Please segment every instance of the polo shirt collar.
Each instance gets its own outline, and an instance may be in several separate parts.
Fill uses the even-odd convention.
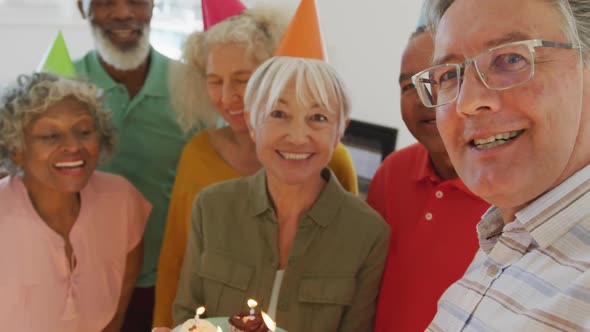
[[[165,97],[169,95],[168,90],[168,59],[157,51],[152,47],[150,47],[150,65],[144,86],[142,88],[142,92],[146,95],[157,97]]]
[[[429,180],[437,183],[441,182],[440,179],[434,170],[427,150],[422,144],[418,143],[419,144],[418,153],[416,153],[415,165],[417,166],[418,170],[415,174],[414,179],[417,182],[425,180]]]
[[[322,172],[322,177],[327,180],[326,185],[320,194],[318,198],[312,207],[305,215],[321,227],[325,227],[335,220],[340,209],[343,193],[345,192],[332,172],[326,167]],[[260,215],[268,211],[274,212],[274,208],[267,192],[266,179],[266,171],[262,169],[249,179],[250,183],[250,201],[251,211],[254,216]]]
[[[167,77],[167,58],[150,46],[150,63],[145,83],[140,92],[142,94],[158,97],[164,97],[168,96]],[[98,54],[96,50],[91,52],[90,61],[90,71],[95,73],[95,79],[104,90],[107,91],[118,86],[120,84],[115,81],[112,78],[104,68],[100,62]]]
[[[418,143],[420,147],[416,156],[415,164],[418,170],[415,174],[414,180],[417,182],[426,181],[430,181],[435,184],[439,184],[443,182],[447,182],[465,193],[475,197],[479,197],[471,192],[463,182],[458,177],[456,178],[444,181],[438,176],[432,164],[428,151],[422,144]]]
[[[92,73],[94,80],[106,91],[114,88],[119,84],[114,81],[111,77],[106,71],[100,62],[98,54],[96,50],[95,50],[90,53],[89,64],[89,72]]]

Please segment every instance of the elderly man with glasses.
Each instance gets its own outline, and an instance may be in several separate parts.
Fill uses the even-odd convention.
[[[425,10],[435,35],[434,66],[411,77],[424,104],[436,108],[437,126],[458,175],[470,189],[493,205],[477,226],[480,249],[464,276],[447,290],[438,303],[438,311],[428,331],[575,331],[590,330],[590,20],[590,0],[543,1],[539,0],[427,0]]]

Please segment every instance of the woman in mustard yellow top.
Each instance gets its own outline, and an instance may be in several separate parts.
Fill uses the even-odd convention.
[[[250,76],[258,66],[272,55],[287,25],[289,16],[274,7],[258,6],[219,23],[204,32],[196,32],[189,36],[184,53],[187,66],[171,70],[172,92],[181,125],[187,130],[192,129],[202,119],[212,118],[213,108],[229,125],[218,129],[203,130],[188,142],[182,152],[172,193],[164,238],[160,255],[156,288],[156,300],[154,316],[154,326],[172,326],[172,305],[174,301],[187,242],[192,204],[197,194],[204,188],[212,184],[257,173],[261,167],[243,115],[243,98]],[[344,189],[358,194],[356,174],[348,151],[342,144],[338,144],[328,165]],[[199,91],[207,91],[209,101],[214,105],[206,105],[207,98],[199,95]],[[204,106],[195,110],[195,105]]]

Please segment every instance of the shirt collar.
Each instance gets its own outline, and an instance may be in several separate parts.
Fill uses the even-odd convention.
[[[590,191],[590,165],[588,165],[548,192],[544,194],[523,209],[517,212],[515,216],[531,235],[541,248],[546,248],[570,230],[586,216],[590,213],[590,195],[586,194]]]
[[[503,232],[504,224],[500,210],[496,206],[491,206],[484,214],[480,222],[476,225],[478,237],[481,249],[485,252],[489,254],[496,242],[499,237]]]
[[[305,214],[312,220],[320,226],[325,227],[336,218],[341,206],[341,195],[345,192],[332,172],[327,168],[322,171],[322,177],[327,180],[326,184],[312,208]],[[250,203],[252,215],[257,216],[269,211],[274,212],[274,208],[267,192],[266,183],[266,171],[262,169],[249,179],[250,183]]]
[[[99,60],[98,54],[96,50],[95,50],[90,53],[89,62],[89,72],[92,76],[94,81],[98,82],[102,89],[107,91],[116,87],[119,84],[113,80],[107,72],[102,65]]]
[[[168,71],[169,59],[157,51],[152,47],[150,47],[150,65],[144,86],[142,89],[146,95],[158,97],[166,97],[169,95],[168,82]]]
[[[472,196],[479,197],[472,193],[462,181],[458,177],[456,178],[444,181],[438,176],[432,164],[428,151],[422,144],[418,143],[420,146],[416,155],[415,166],[417,164],[418,170],[415,174],[414,180],[417,182],[425,181],[429,181],[437,185],[443,182],[446,182],[464,192]]]
[[[440,179],[434,170],[434,169],[430,160],[428,151],[422,144],[418,143],[419,145],[416,155],[415,164],[418,168],[418,170],[415,174],[415,181],[429,180],[435,182],[440,182]]]
[[[548,192],[539,197],[530,204],[515,214],[516,218],[515,222],[522,226],[532,237],[540,248],[546,248],[570,230],[590,213],[590,190],[590,165],[588,165]],[[499,208],[492,206],[483,216],[477,228],[480,245],[483,250],[494,244],[498,237],[503,231],[505,226]]]
[[[160,97],[164,97],[168,96],[168,89],[167,84],[168,80],[167,73],[168,59],[157,51],[152,47],[150,47],[150,63],[144,86],[141,89],[140,93],[151,96]],[[101,87],[106,91],[107,91],[116,87],[120,84],[115,81],[112,78],[104,68],[100,62],[98,52],[94,51],[91,53],[90,62],[91,72],[95,73],[95,77],[96,81],[100,82]]]
[[[264,169],[261,169],[254,175],[248,179],[249,183],[250,191],[250,195],[249,195],[251,211],[253,216],[259,215],[269,210],[273,210],[272,204],[267,194],[266,183],[266,174]]]

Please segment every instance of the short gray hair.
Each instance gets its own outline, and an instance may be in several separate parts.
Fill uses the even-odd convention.
[[[351,109],[349,96],[343,81],[334,68],[324,61],[312,59],[283,56],[276,56],[263,63],[253,74],[247,86],[244,101],[246,111],[250,113],[250,123],[254,129],[261,119],[269,114],[285,88],[294,79],[297,100],[304,105],[310,105],[314,103],[325,105],[328,111],[335,112],[339,117],[338,130],[342,137],[346,126],[346,122],[349,118]]]
[[[217,111],[209,99],[206,88],[206,67],[207,59],[210,49],[218,45],[234,44],[245,45],[248,56],[252,56],[256,63],[261,63],[272,56],[280,41],[290,19],[291,11],[286,7],[262,3],[248,9],[237,15],[224,20],[212,26],[206,31],[197,31],[190,34],[185,42],[182,59],[182,63],[171,63],[169,78],[169,85],[171,93],[171,102],[179,123],[185,132],[200,128],[207,124],[211,125],[216,121]]]
[[[101,156],[103,160],[111,156],[114,146],[114,131],[111,121],[111,112],[102,107],[102,94],[98,88],[90,83],[78,80],[64,78],[53,74],[45,73],[35,73],[31,75],[21,75],[17,78],[17,82],[10,86],[6,87],[0,96],[0,168],[5,168],[12,174],[18,173],[19,169],[12,161],[12,153],[17,150],[25,150],[24,129],[33,121],[46,112],[49,107],[66,98],[74,98],[87,107],[95,121],[96,130],[100,135]]]
[[[584,61],[586,67],[590,67],[590,0],[538,0],[545,1],[554,6],[563,19],[562,28],[568,39],[572,43],[580,46]],[[432,31],[436,31],[442,17],[455,0],[426,0],[424,4],[424,8],[426,23],[430,26]]]

